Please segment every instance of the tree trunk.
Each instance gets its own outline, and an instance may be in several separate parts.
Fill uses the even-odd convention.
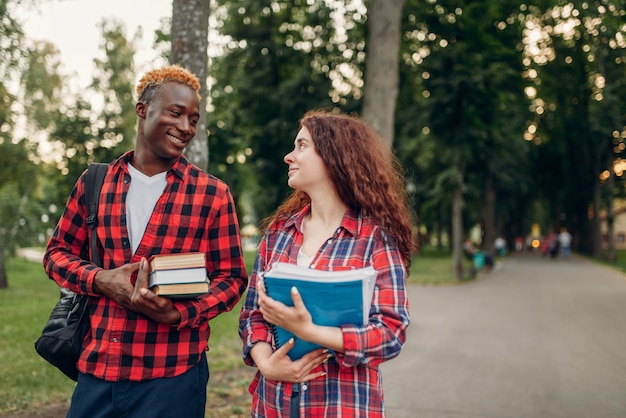
[[[591,255],[596,258],[600,258],[602,254],[602,237],[600,221],[601,193],[601,186],[600,179],[596,176],[593,187],[593,215],[590,223],[591,225],[591,236],[592,238]]]
[[[607,253],[607,257],[608,261],[612,262],[616,262],[615,234],[614,219],[615,215],[614,212],[613,191],[615,186],[614,183],[615,183],[614,178],[615,175],[612,171],[607,183],[607,188],[609,192],[606,204],[607,206],[607,212],[606,216],[607,224],[607,236],[608,240]]]
[[[399,49],[401,38],[401,18],[405,0],[371,0],[368,9],[368,31],[364,99],[362,112],[363,118],[385,138],[391,147],[394,139],[394,127],[396,102],[398,93],[399,73]]]
[[[207,127],[208,114],[206,110],[208,90],[207,86],[208,66],[208,33],[210,10],[210,0],[173,0],[171,36],[171,45],[170,64],[179,64],[198,76],[201,86],[200,118],[197,125],[196,135],[184,153],[192,163],[204,170],[208,170],[209,152],[208,146]]]
[[[483,203],[482,213],[483,229],[484,233],[483,242],[483,249],[495,256],[495,250],[494,243],[496,238],[495,223],[495,203],[496,197],[493,182],[493,176],[491,173],[487,173],[487,178],[485,182],[484,198]]]
[[[462,215],[463,211],[463,172],[462,164],[460,162],[457,167],[458,173],[457,183],[455,187],[452,205],[452,244],[453,266],[455,278],[460,281],[463,277],[463,267],[462,263],[463,259],[463,237],[464,233],[463,228],[463,219]]]
[[[438,220],[436,226],[436,231],[437,249],[442,250],[443,248],[443,222],[444,217],[440,209],[438,215]]]
[[[6,289],[8,286],[8,279],[6,271],[6,263],[4,249],[4,241],[3,243],[4,238],[1,226],[0,228],[0,289]]]

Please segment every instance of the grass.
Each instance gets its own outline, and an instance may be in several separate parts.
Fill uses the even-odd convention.
[[[430,246],[426,246],[421,249],[421,253],[413,259],[410,269],[411,274],[408,279],[408,283],[414,284],[431,285],[441,285],[456,284],[460,283],[454,277],[450,251],[446,249],[440,249]],[[463,270],[467,273],[462,281],[466,281],[474,277],[470,274],[473,266],[465,257],[462,262],[463,264]]]
[[[586,257],[589,259],[611,267],[620,271],[626,273],[626,250],[616,250],[616,260],[613,262],[608,261],[606,251],[603,251],[602,256],[598,259],[590,257]]]
[[[17,259],[7,259],[7,268],[9,287],[0,291],[0,362],[3,366],[3,373],[0,373],[0,412],[20,410],[28,406],[36,406],[65,399],[69,396],[74,386],[72,382],[36,354],[33,345],[58,297],[57,287],[52,281],[47,280],[41,264]]]
[[[37,409],[43,405],[68,401],[71,395],[75,384],[36,354],[33,344],[58,298],[57,284],[47,279],[41,264],[20,259],[7,259],[7,268],[9,287],[0,291],[0,362],[2,369],[0,376],[0,416],[17,412]],[[247,408],[233,399],[243,399],[244,404],[248,402],[246,391],[251,371],[241,363],[241,344],[237,331],[241,301],[232,311],[221,315],[211,321],[210,350],[208,354],[211,376],[209,387],[209,398],[223,403],[224,416],[238,416],[247,412]],[[450,252],[426,247],[420,256],[416,258],[411,268],[410,284],[440,284],[457,283],[452,274]],[[246,252],[245,257],[247,271],[251,272],[256,252]]]

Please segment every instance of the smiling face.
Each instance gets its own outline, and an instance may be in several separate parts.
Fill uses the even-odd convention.
[[[182,153],[195,135],[196,127],[199,117],[199,100],[196,93],[189,86],[176,82],[167,82],[161,87],[158,95],[152,101],[146,102],[139,101],[136,105],[136,112],[139,118],[137,141],[135,152],[135,157],[140,160],[137,165],[142,166],[151,166],[166,171]]]
[[[325,163],[316,151],[314,143],[310,133],[307,128],[302,128],[298,133],[294,142],[294,149],[284,157],[284,162],[289,165],[288,174],[288,185],[292,188],[303,191],[310,195],[316,189],[324,187],[332,186],[330,181]]]

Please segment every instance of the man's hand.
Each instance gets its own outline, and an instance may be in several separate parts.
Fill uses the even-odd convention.
[[[147,260],[144,257],[140,262],[130,263],[114,269],[108,270],[101,270],[96,275],[94,283],[94,290],[110,298],[122,306],[131,310],[142,313],[158,322],[170,324],[177,324],[180,320],[180,313],[174,308],[173,303],[170,299],[164,297],[160,297],[148,289],[148,282],[149,266]],[[131,276],[137,270],[137,280],[134,287],[131,283]]]
[[[95,291],[108,297],[116,302],[123,307],[130,308],[131,304],[131,296],[133,293],[133,287],[131,283],[131,276],[139,267],[140,262],[126,264],[117,268],[109,270],[101,270],[96,274],[93,287]]]
[[[131,298],[131,308],[135,311],[143,313],[158,322],[170,324],[177,324],[180,320],[180,314],[178,310],[174,308],[173,302],[168,298],[158,296],[148,288],[148,283],[149,267],[146,259],[142,258],[140,264],[136,281]]]

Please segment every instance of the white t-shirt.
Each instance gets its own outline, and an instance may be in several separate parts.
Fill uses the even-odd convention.
[[[303,253],[301,249],[300,249],[297,255],[297,265],[300,266],[309,267],[311,263],[312,259],[312,257],[310,257]]]
[[[570,247],[572,238],[570,233],[566,231],[560,233],[558,238],[560,243],[562,247]]]
[[[166,178],[167,172],[162,172],[150,177],[144,174],[129,164],[129,172],[131,177],[131,181],[128,193],[126,199],[126,221],[132,249],[134,254],[140,243],[155,206],[167,184]]]

